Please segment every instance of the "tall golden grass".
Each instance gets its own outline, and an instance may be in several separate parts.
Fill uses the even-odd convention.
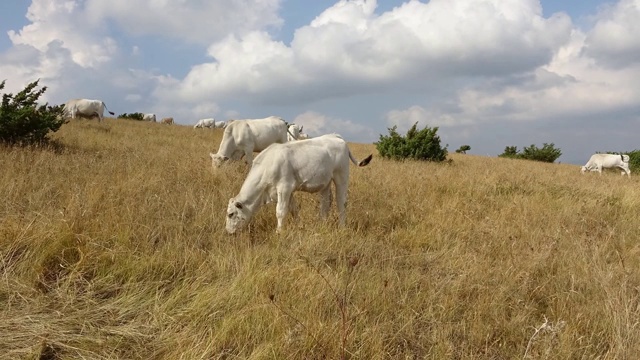
[[[376,157],[367,168],[352,167],[346,228],[336,227],[335,206],[329,222],[317,220],[317,197],[297,192],[301,210],[299,222],[286,222],[284,233],[276,234],[274,204],[266,205],[253,220],[250,230],[231,237],[223,230],[227,199],[237,194],[247,170],[240,162],[213,172],[207,152],[217,150],[222,131],[108,119],[103,124],[82,119],[64,125],[55,136],[58,148],[0,148],[0,358],[15,359],[466,359],[635,359],[640,353],[640,196],[637,177],[623,178],[618,174],[580,174],[578,166],[451,154],[452,163],[396,162]],[[372,144],[349,144],[359,159],[376,150]]]

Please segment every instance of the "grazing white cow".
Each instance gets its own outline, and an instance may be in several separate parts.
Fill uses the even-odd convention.
[[[174,124],[174,120],[173,117],[166,117],[168,118],[163,118],[161,121],[162,124],[167,124],[171,125]]]
[[[147,113],[149,114],[144,114],[143,119],[143,121],[148,121],[156,123],[156,115],[152,113]]]
[[[102,122],[104,110],[106,106],[104,102],[100,100],[84,99],[72,99],[67,102],[64,106],[63,111],[64,117],[69,117],[73,119],[77,117],[88,117],[90,118],[96,116],[98,117],[99,122]],[[110,115],[115,115],[115,113],[107,110]]]
[[[585,165],[581,167],[581,172],[583,175],[585,171],[598,171],[602,176],[602,168],[618,168],[622,169],[621,175],[625,176],[625,172],[630,178],[629,160],[629,156],[622,154],[595,154],[590,157],[589,161]]]
[[[215,119],[211,118],[207,118],[205,119],[201,119],[194,125],[194,129],[197,128],[203,128],[208,127],[206,128],[211,128],[215,127],[215,123],[216,123]]]
[[[361,161],[357,161],[340,135],[330,134],[307,140],[272,145],[258,155],[241,188],[239,194],[229,200],[226,217],[226,229],[228,233],[233,233],[246,226],[262,205],[276,200],[277,231],[281,230],[284,219],[290,210],[296,219],[298,208],[292,193],[298,191],[313,193],[319,192],[321,197],[320,216],[326,218],[332,201],[331,182],[334,182],[340,224],[344,225],[346,217],[346,207],[349,172],[349,160],[359,166],[366,166],[371,160],[372,154]]]
[[[289,141],[300,140],[300,135],[302,132],[303,126],[299,126],[296,124],[291,124],[288,128],[287,140]]]
[[[220,167],[226,160],[239,160],[243,155],[250,168],[252,165],[254,151],[259,152],[265,149],[270,145],[274,143],[283,143],[287,142],[287,127],[285,122],[281,117],[272,116],[262,119],[256,119],[236,120],[228,122],[226,127],[217,153],[210,153],[213,168]]]

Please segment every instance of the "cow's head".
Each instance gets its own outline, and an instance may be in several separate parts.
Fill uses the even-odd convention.
[[[213,153],[210,153],[210,156],[212,160],[212,166],[215,170],[215,168],[218,168],[226,161],[230,159],[228,157]]]
[[[228,205],[226,216],[226,231],[230,234],[234,234],[238,230],[244,228],[247,224],[250,218],[250,214],[247,208],[242,203],[238,201],[237,202],[235,198],[231,198]]]
[[[588,170],[589,170],[586,166],[582,166],[581,169],[581,173],[583,174]]]

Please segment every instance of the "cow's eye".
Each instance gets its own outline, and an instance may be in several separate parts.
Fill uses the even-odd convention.
[[[233,217],[233,213],[229,213],[228,216],[228,218],[232,218]]]

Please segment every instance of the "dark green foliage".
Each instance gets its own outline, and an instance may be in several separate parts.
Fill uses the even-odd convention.
[[[136,113],[132,113],[130,114],[124,113],[120,115],[118,115],[118,118],[122,118],[134,120],[141,121],[143,120],[144,114],[137,112]]]
[[[516,146],[506,146],[504,152],[497,156],[502,157],[513,158],[546,162],[552,163],[562,155],[560,148],[555,148],[553,143],[549,144],[548,143],[544,143],[542,148],[539,148],[532,144],[528,147],[525,147],[521,153],[518,151]]]
[[[631,171],[635,173],[640,172],[640,150],[637,149],[629,152],[626,152],[627,155],[629,155],[629,167]]]
[[[389,136],[380,135],[380,140],[375,143],[377,149],[381,156],[397,160],[404,159],[409,159],[435,161],[445,161],[447,154],[446,145],[443,149],[440,144],[440,138],[437,134],[438,127],[431,128],[427,127],[421,130],[417,130],[417,123],[415,123],[408,131],[405,137],[398,134],[396,126],[389,128]]]
[[[37,101],[39,97],[43,95],[47,88],[37,89],[39,80],[26,85],[25,89],[14,95],[10,93],[2,95],[2,103],[0,106],[0,142],[11,144],[20,144],[25,145],[46,142],[48,133],[57,131],[66,122],[62,117],[62,106],[38,105]],[[5,81],[0,82],[0,90],[4,89],[5,85]]]
[[[454,152],[459,153],[466,154],[466,151],[468,151],[472,148],[468,145],[463,145]]]

